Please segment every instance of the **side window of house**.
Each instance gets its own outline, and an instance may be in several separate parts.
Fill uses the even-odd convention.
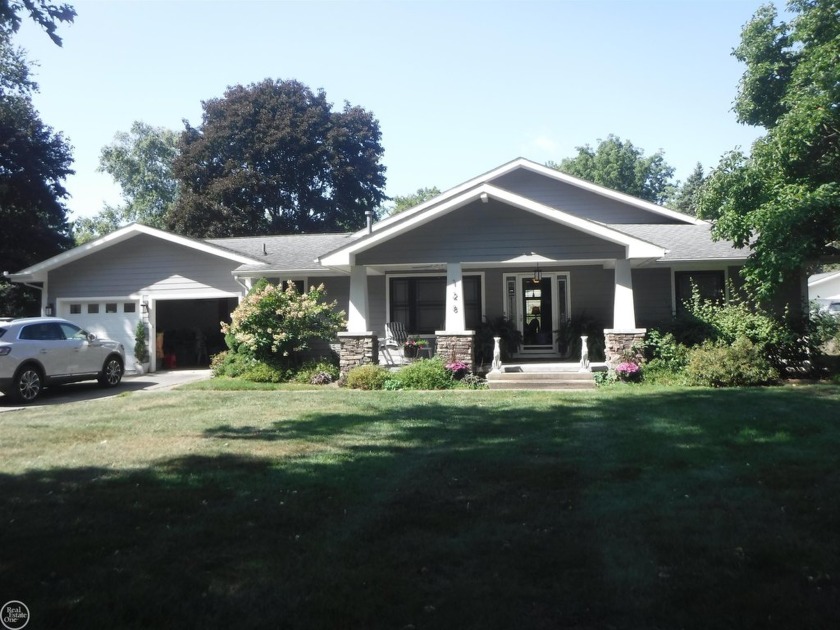
[[[685,303],[691,299],[692,293],[692,286],[696,286],[701,298],[705,300],[721,300],[725,295],[725,275],[723,271],[686,271],[684,272],[675,272],[675,287],[676,307],[678,313],[685,311]]]

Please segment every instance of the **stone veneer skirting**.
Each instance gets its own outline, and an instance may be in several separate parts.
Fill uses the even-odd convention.
[[[342,380],[352,368],[367,364],[379,364],[378,336],[372,332],[354,333],[341,331],[338,335],[340,343],[340,376]]]
[[[462,333],[454,333],[443,331],[436,331],[436,349],[435,354],[440,357],[446,362],[450,361],[454,353],[455,359],[464,363],[468,366],[470,372],[473,371],[475,361],[474,344],[474,331],[465,331]]]
[[[614,370],[616,366],[620,363],[623,356],[637,354],[631,351],[633,347],[641,348],[646,329],[631,329],[627,330],[615,329],[604,329],[605,337],[605,347],[606,361],[609,369]]]

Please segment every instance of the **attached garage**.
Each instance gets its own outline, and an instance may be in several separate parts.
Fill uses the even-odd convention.
[[[47,260],[13,276],[14,281],[42,285],[42,306],[53,308],[56,315],[74,322],[99,337],[105,337],[122,343],[126,351],[126,369],[133,372],[137,368],[134,356],[135,331],[138,321],[146,321],[149,334],[150,368],[207,366],[211,355],[224,348],[220,323],[227,320],[248,288],[234,277],[234,270],[243,265],[259,265],[260,261],[236,251],[204,241],[192,239],[135,224]]]
[[[189,299],[171,300],[167,299],[155,300],[153,307],[153,313],[155,336],[155,353],[158,367],[205,367],[209,365],[211,356],[225,349],[225,345],[220,323],[230,321],[230,315],[237,305],[239,300],[235,297]]]

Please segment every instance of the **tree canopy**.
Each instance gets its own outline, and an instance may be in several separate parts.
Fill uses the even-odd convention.
[[[7,34],[0,31],[0,223],[0,270],[16,271],[61,252],[72,244],[64,201],[68,194],[61,181],[73,172],[70,167],[72,163],[71,150],[64,138],[42,122],[32,103],[31,95],[38,88],[29,76],[28,65],[23,52],[10,44]],[[32,308],[32,296],[26,297],[21,288],[0,281],[0,309],[5,314],[20,314]]]
[[[43,0],[0,0],[0,29],[10,33],[17,33],[22,23],[21,13],[28,13],[32,20],[44,29],[48,35],[56,45],[61,46],[63,41],[56,33],[59,22],[72,23],[77,14],[74,8],[68,4],[57,4]]]
[[[563,159],[560,163],[548,162],[548,166],[568,174],[654,203],[663,204],[672,193],[674,186],[672,182],[675,169],[666,163],[662,150],[650,156],[645,156],[643,150],[635,146],[629,141],[623,141],[617,136],[610,134],[606,140],[599,140],[598,146],[594,150],[589,144],[576,148],[578,153],[575,157]]]
[[[97,216],[78,219],[75,225],[76,243],[82,243],[110,232],[131,222],[139,222],[154,227],[165,228],[167,216],[174,206],[177,196],[178,187],[172,171],[173,162],[177,154],[178,132],[161,127],[155,127],[140,121],[135,121],[129,132],[120,132],[115,135],[114,142],[101,149],[98,171],[110,174],[122,190],[123,204],[116,206],[106,205]]]
[[[174,162],[173,172],[181,187],[179,197],[167,221],[171,230],[198,237],[342,231],[360,229],[365,223],[365,211],[373,210],[384,200],[385,168],[380,162],[383,154],[379,124],[369,111],[346,103],[342,110],[334,112],[323,90],[314,92],[300,82],[266,79],[262,83],[228,88],[222,98],[204,101],[202,124],[195,129],[187,121],[179,142],[180,154]]]
[[[671,197],[666,203],[668,207],[683,213],[695,216],[697,215],[700,195],[706,182],[706,178],[702,164],[698,162],[692,172],[687,179],[676,187]]]
[[[394,215],[420,204],[441,194],[441,192],[438,188],[434,187],[425,187],[417,189],[416,193],[402,196],[397,195],[393,199],[394,204],[388,211],[388,215]]]
[[[739,122],[765,128],[766,134],[754,142],[750,155],[736,149],[725,156],[711,174],[700,200],[700,216],[715,220],[714,234],[752,251],[743,273],[748,286],[757,297],[769,297],[783,281],[821,258],[837,256],[840,237],[840,16],[840,0],[792,0],[787,6],[794,18],[788,23],[778,21],[776,9],[771,5],[762,6],[742,30],[741,43],[732,54],[746,65],[734,107]]]

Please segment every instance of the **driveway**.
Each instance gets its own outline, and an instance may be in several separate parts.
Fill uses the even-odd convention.
[[[40,407],[91,400],[115,396],[128,392],[160,391],[171,389],[184,384],[210,378],[212,374],[209,369],[184,369],[180,370],[164,370],[142,376],[129,374],[124,377],[120,385],[114,388],[102,388],[94,381],[63,385],[46,388],[41,396],[34,404],[22,406],[14,403],[5,396],[0,393],[0,412]]]

